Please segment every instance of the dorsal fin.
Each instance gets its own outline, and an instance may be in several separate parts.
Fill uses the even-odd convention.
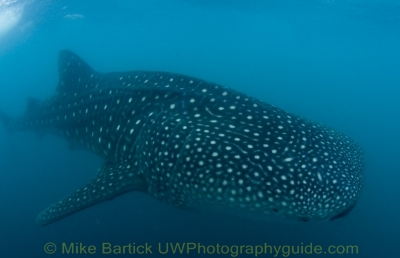
[[[68,50],[61,50],[59,53],[59,61],[58,65],[59,73],[59,83],[57,89],[58,92],[73,91],[85,90],[88,81],[95,72],[84,60],[74,53]]]

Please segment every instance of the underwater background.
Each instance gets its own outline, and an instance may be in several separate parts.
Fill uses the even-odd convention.
[[[158,244],[194,243],[231,246],[250,245],[298,246],[319,245],[325,250],[330,246],[357,246],[358,253],[328,254],[302,254],[266,253],[257,257],[308,257],[312,256],[347,257],[398,257],[400,250],[398,242],[400,235],[400,164],[400,2],[387,0],[241,0],[99,0],[93,1],[63,0],[0,0],[0,109],[15,118],[24,113],[28,96],[43,99],[54,95],[58,80],[57,61],[59,50],[66,49],[74,51],[98,71],[157,70],[186,74],[227,86],[257,98],[305,118],[325,124],[350,136],[361,145],[365,153],[366,171],[365,186],[356,207],[346,217],[330,222],[315,222],[259,221],[213,214],[190,212],[167,206],[142,193],[130,193],[80,212],[46,227],[38,227],[35,222],[36,217],[43,209],[83,185],[94,177],[102,160],[87,151],[69,150],[65,140],[49,135],[42,138],[31,132],[8,133],[0,125],[0,245],[1,257],[82,257],[81,253],[62,253],[62,244],[93,245],[99,250],[102,244],[108,242],[114,245],[153,245],[153,256],[210,256],[212,252],[206,253],[162,254],[157,251]],[[98,251],[93,257],[129,257],[134,254],[105,254]],[[47,254],[43,247],[50,242],[59,247],[54,254]],[[256,255],[243,253],[240,257],[253,257]],[[233,253],[218,256],[233,257]]]

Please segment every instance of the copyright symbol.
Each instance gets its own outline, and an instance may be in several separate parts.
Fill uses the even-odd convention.
[[[49,242],[45,244],[44,247],[44,251],[48,254],[54,254],[56,252],[57,248],[55,244],[51,242]]]

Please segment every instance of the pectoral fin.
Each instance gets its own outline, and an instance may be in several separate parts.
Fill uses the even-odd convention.
[[[94,179],[86,185],[48,208],[39,214],[37,218],[37,223],[42,226],[47,225],[66,217],[79,211],[131,191],[144,191],[145,187],[145,182],[142,178],[133,168],[130,164],[118,164],[107,162],[102,165],[102,166]]]

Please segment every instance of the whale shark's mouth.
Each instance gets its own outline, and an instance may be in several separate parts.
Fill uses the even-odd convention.
[[[355,203],[347,208],[347,209],[340,213],[329,219],[330,221],[335,220],[339,218],[345,217],[345,216],[351,212],[356,205],[356,202],[353,202]]]

